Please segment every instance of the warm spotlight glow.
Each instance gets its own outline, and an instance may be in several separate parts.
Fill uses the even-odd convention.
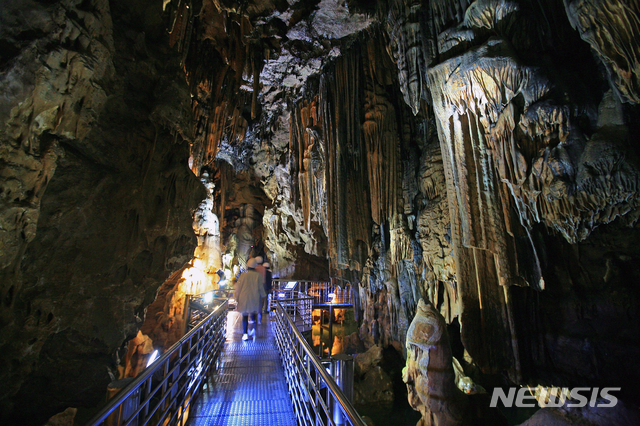
[[[222,264],[222,268],[225,273],[225,275],[227,279],[231,279],[234,274],[233,269],[234,267],[233,262],[234,256],[231,254],[227,253],[222,255],[221,260]]]
[[[204,272],[196,267],[191,266],[183,271],[182,277],[185,281],[181,285],[181,290],[186,294],[201,294],[211,290],[209,283]]]
[[[205,271],[207,267],[207,265],[205,261],[201,259],[197,258],[194,258],[192,262],[194,268],[196,268],[202,271]]]

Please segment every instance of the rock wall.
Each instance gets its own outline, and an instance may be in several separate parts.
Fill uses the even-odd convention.
[[[201,180],[207,191],[207,196],[200,204],[195,213],[193,227],[198,240],[198,244],[194,253],[194,259],[195,265],[208,277],[211,284],[212,285],[218,281],[220,277],[215,273],[222,268],[221,237],[220,222],[218,217],[214,212],[214,195],[215,185],[211,180],[208,174],[203,172]]]
[[[623,114],[637,115],[636,109],[613,95],[615,80],[606,87],[606,75],[598,74],[597,67],[564,22],[564,10],[552,7],[544,8],[549,20],[558,23],[557,27],[542,27],[537,40],[520,33],[521,28],[532,28],[543,19],[539,11],[525,6],[476,2],[467,12],[464,22],[449,32],[464,36],[465,52],[456,53],[461,39],[440,44],[440,54],[449,58],[432,67],[427,73],[436,115],[447,180],[458,281],[464,309],[460,317],[463,345],[485,372],[509,371],[509,378],[516,382],[522,380],[522,361],[529,357],[519,349],[537,340],[528,332],[518,335],[519,321],[530,322],[513,314],[514,298],[531,292],[507,289],[511,285],[529,286],[539,291],[551,286],[553,292],[570,282],[576,285],[587,285],[575,271],[558,280],[549,270],[554,259],[540,257],[560,242],[540,242],[538,222],[546,225],[546,233],[562,235],[566,241],[580,247],[594,229],[617,219],[617,225],[604,232],[613,232],[618,225],[629,226],[631,235],[636,233],[638,165],[626,125],[634,119],[622,119]],[[601,380],[616,382],[624,379],[606,356],[593,354],[595,358],[580,365],[607,365],[608,374],[598,375]],[[583,339],[606,353],[627,339],[604,341],[598,337],[582,335]],[[567,379],[574,374],[564,369],[555,361],[553,373],[573,382],[591,381],[583,374]],[[572,45],[575,50],[572,54],[582,66],[580,72],[560,58]],[[562,357],[580,358],[583,351],[575,342],[564,348]],[[535,372],[527,367],[528,378],[546,376],[545,368]],[[570,342],[575,338],[555,329],[550,333]],[[610,287],[599,294],[606,300],[618,291]],[[579,262],[587,275],[593,270],[578,258],[569,263]],[[575,312],[569,315],[587,323],[592,321]],[[615,321],[603,318],[592,319],[616,327]],[[555,354],[560,348],[551,345],[542,350]],[[637,292],[631,292],[632,305],[637,306]],[[621,290],[626,285],[620,281],[612,285]],[[615,316],[626,317],[625,310],[617,310]],[[539,297],[549,303],[545,293]]]
[[[2,53],[0,84],[3,92],[0,110],[0,191],[1,197],[0,266],[1,297],[0,317],[1,379],[4,385],[0,394],[0,417],[3,424],[44,424],[51,415],[70,407],[91,407],[103,401],[120,358],[126,353],[126,340],[135,337],[160,284],[191,257],[196,242],[191,227],[193,209],[204,196],[201,184],[188,168],[191,113],[188,88],[176,54],[168,46],[161,5],[140,2],[66,1],[54,2],[3,2],[0,30]]]

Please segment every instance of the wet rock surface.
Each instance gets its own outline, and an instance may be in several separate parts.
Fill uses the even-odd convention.
[[[191,213],[204,193],[199,182],[187,168],[190,111],[188,90],[176,56],[169,50],[162,23],[160,5],[155,8],[131,2],[68,2],[25,4],[3,2],[2,40],[4,48],[16,54],[2,57],[3,105],[1,143],[2,230],[0,235],[2,299],[0,337],[3,386],[0,410],[4,424],[43,424],[51,415],[70,407],[89,407],[103,401],[119,357],[126,353],[125,342],[135,336],[160,284],[191,257],[195,243],[191,227]]]

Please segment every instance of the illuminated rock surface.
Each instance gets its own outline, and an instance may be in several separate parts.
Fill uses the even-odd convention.
[[[89,413],[99,404],[139,329],[161,348],[176,337],[167,315],[186,270],[197,269],[214,285],[218,266],[234,275],[250,255],[265,255],[277,277],[352,283],[360,337],[367,349],[377,345],[407,359],[406,338],[420,299],[428,300],[448,326],[452,354],[479,385],[621,386],[622,396],[637,406],[640,356],[639,217],[638,3],[634,1],[508,1],[504,0],[364,1],[169,1],[161,2],[81,0],[6,2],[0,16],[0,361],[2,420],[15,421],[20,406],[21,424],[40,424],[70,406]]]

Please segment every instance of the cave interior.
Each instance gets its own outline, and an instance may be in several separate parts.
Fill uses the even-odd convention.
[[[495,424],[476,409],[495,387],[615,387],[619,404],[613,409],[570,410],[542,408],[526,425],[638,425],[640,400],[640,192],[640,2],[634,0],[0,0],[0,383],[0,423],[43,426],[52,417],[72,407],[77,423],[104,402],[107,385],[118,378],[135,376],[153,349],[165,350],[181,337],[184,295],[202,293],[237,275],[250,257],[261,255],[270,262],[274,277],[351,284],[357,328],[350,345],[374,356],[397,394],[422,415],[419,425]],[[452,365],[473,384],[465,392],[455,388]],[[369,403],[386,394],[362,377]],[[439,331],[437,344],[425,339],[423,327]]]

